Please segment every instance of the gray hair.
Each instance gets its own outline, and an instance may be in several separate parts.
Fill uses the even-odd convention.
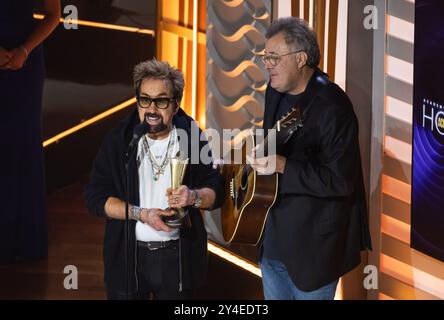
[[[165,80],[169,81],[173,97],[179,104],[183,96],[184,80],[183,73],[179,70],[173,67],[167,62],[159,61],[154,58],[150,60],[142,62],[135,66],[133,74],[133,82],[137,97],[140,92],[140,87],[144,79],[154,79]]]
[[[307,55],[307,64],[309,67],[316,68],[320,62],[320,50],[316,34],[309,26],[305,20],[294,17],[284,17],[286,18],[281,18],[273,22],[267,31],[265,36],[268,40],[279,33],[283,32],[286,44],[295,50],[303,50]]]

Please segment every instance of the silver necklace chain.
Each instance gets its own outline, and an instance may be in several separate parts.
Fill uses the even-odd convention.
[[[151,162],[153,171],[153,179],[154,181],[158,181],[159,177],[164,174],[165,170],[165,169],[169,163],[169,159],[170,159],[172,154],[174,143],[175,145],[175,134],[176,132],[174,127],[170,135],[166,153],[164,157],[162,162],[159,164],[155,159],[155,158],[152,153],[147,139],[145,135],[144,137],[143,144],[146,154],[148,154],[149,160]]]

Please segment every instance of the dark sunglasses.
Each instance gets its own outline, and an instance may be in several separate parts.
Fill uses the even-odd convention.
[[[138,106],[141,108],[149,108],[154,101],[154,103],[155,107],[159,109],[164,109],[168,108],[169,104],[174,102],[176,100],[173,98],[164,97],[158,98],[151,98],[144,96],[138,96],[137,98]]]

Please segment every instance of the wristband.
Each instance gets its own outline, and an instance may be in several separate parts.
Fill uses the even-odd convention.
[[[133,220],[140,221],[141,221],[140,216],[140,214],[142,210],[143,209],[137,206],[132,206],[129,213],[129,218]]]

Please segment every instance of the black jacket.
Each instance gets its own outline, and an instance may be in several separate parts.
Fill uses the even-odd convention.
[[[105,271],[105,282],[109,291],[126,292],[126,270],[125,221],[107,218],[104,212],[105,201],[110,197],[116,197],[125,201],[126,180],[125,169],[125,155],[135,126],[140,122],[136,110],[131,115],[122,121],[119,126],[111,131],[105,139],[98,153],[94,163],[90,181],[85,190],[86,201],[89,211],[94,215],[101,217],[106,217],[106,227],[103,251]],[[202,217],[198,209],[188,207],[192,227],[188,229],[182,229],[180,233],[182,256],[183,280],[183,289],[189,289],[199,286],[204,282],[207,272],[207,236]],[[184,179],[184,184],[193,189],[205,187],[211,188],[216,192],[217,198],[213,208],[219,207],[223,197],[223,184],[222,179],[218,171],[213,169],[211,164],[189,164]],[[135,293],[138,285],[136,270],[137,259],[136,254],[135,221],[129,220],[130,247],[129,254],[129,293]],[[132,157],[129,163],[129,203],[139,206],[139,185],[135,157]],[[187,131],[189,137],[191,137],[191,127],[196,126],[193,120],[180,109],[172,120],[176,127]],[[198,143],[200,149],[207,143],[189,138],[186,146],[179,140],[181,150],[187,147],[190,156],[191,145]]]
[[[358,124],[352,104],[344,92],[335,84],[329,81],[326,75],[317,69],[304,92],[300,103],[303,113],[303,127],[296,132],[283,148],[278,148],[278,152],[287,158],[286,166],[283,174],[279,176],[280,183],[278,200],[268,218],[273,220],[276,232],[275,243],[266,243],[267,248],[271,248],[286,266],[290,276],[297,287],[304,291],[312,291],[330,283],[360,264],[360,251],[371,246],[365,192],[363,182],[358,135]],[[265,101],[264,129],[270,129],[278,119],[274,119],[282,95],[268,85]]]

